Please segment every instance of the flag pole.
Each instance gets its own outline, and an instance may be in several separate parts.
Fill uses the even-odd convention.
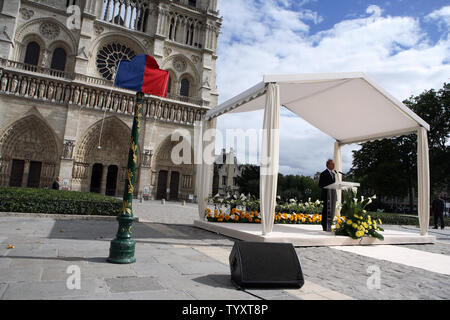
[[[125,264],[134,263],[136,260],[134,256],[135,250],[135,241],[132,237],[131,227],[134,220],[132,209],[132,204],[135,181],[135,176],[138,153],[138,145],[140,126],[142,115],[142,109],[144,94],[141,92],[137,92],[134,110],[134,118],[131,136],[127,170],[127,174],[125,180],[125,184],[122,209],[117,218],[119,225],[118,231],[115,239],[110,242],[110,252],[107,261],[113,263]]]

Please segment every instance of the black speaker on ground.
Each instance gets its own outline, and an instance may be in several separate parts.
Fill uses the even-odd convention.
[[[232,281],[241,288],[302,288],[304,281],[301,266],[296,252],[292,244],[288,243],[275,243],[253,242],[237,241],[234,245],[229,257],[231,276]]]

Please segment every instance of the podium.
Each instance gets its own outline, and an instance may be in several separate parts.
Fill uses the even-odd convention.
[[[358,183],[342,181],[337,181],[334,183],[324,187],[324,189],[327,189],[327,213],[328,211],[327,218],[327,231],[331,231],[331,226],[335,216],[337,197],[337,190],[345,190],[355,188],[357,188],[361,185]]]

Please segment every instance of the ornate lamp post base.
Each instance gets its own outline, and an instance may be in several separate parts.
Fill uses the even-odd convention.
[[[117,219],[119,222],[119,230],[117,235],[115,239],[111,241],[110,246],[109,258],[106,260],[111,263],[124,264],[134,263],[136,260],[134,256],[135,250],[135,241],[131,237],[131,233],[130,231],[132,222],[136,219],[134,217],[130,217],[118,216]]]

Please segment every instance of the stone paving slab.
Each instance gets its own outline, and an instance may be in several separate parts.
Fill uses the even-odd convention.
[[[131,267],[136,274],[140,276],[158,276],[162,274],[170,275],[174,276],[178,275],[178,271],[174,269],[171,265],[168,264],[147,262],[148,261],[142,262],[144,261],[137,260],[137,262],[132,264]]]
[[[8,250],[5,254],[5,256],[10,257],[58,257],[58,249],[54,248],[49,248],[44,246],[40,244],[34,244],[26,245],[14,244],[14,249]]]
[[[185,292],[176,290],[153,290],[151,291],[130,292],[122,293],[113,293],[105,295],[80,296],[76,297],[71,297],[71,299],[76,300],[139,300],[194,300],[196,299]]]
[[[121,277],[106,279],[105,280],[112,293],[130,292],[134,292],[154,290],[160,290],[164,289],[159,282],[156,277],[129,277],[121,276]]]
[[[75,296],[86,295],[103,294],[107,293],[106,288],[106,283],[100,279],[91,280],[93,279],[81,279],[81,289],[70,290],[67,288],[66,281],[50,281],[28,282],[24,282],[10,283],[7,288],[2,298],[6,300],[26,300],[63,298],[68,299]]]
[[[197,254],[193,254],[188,256],[166,255],[158,257],[155,257],[156,260],[161,263],[180,264],[204,262],[205,263],[211,263],[216,262],[211,258],[203,255]]]
[[[80,267],[81,278],[91,279],[111,277],[128,277],[137,276],[136,272],[132,269],[130,265],[119,265],[114,268],[107,264],[81,264],[73,263],[70,265],[76,265]],[[60,280],[66,280],[69,275],[67,272],[67,267],[66,266],[62,267],[45,267],[43,268],[41,280],[43,281]]]
[[[170,263],[170,265],[182,275],[193,275],[206,274],[210,273],[211,274],[215,274],[219,273],[220,274],[229,273],[229,267],[217,262],[192,262],[188,263]]]
[[[11,263],[12,259],[4,257],[5,256],[0,256],[0,270],[2,270],[10,267],[11,265]]]
[[[0,283],[0,299],[3,299],[4,292],[5,292],[8,285],[9,284],[4,283]]]
[[[89,262],[85,260],[80,260],[83,258],[71,258],[53,257],[49,258],[41,257],[30,257],[12,256],[10,257],[0,258],[0,266],[2,260],[8,260],[10,268],[26,268],[30,266],[37,266],[45,268],[45,267],[60,268],[66,268],[71,265],[75,264],[81,266],[85,265]]]
[[[22,282],[39,281],[41,277],[43,269],[42,267],[30,265],[26,267],[13,267],[15,268],[10,267],[5,269],[2,269],[0,273],[0,283],[17,283]]]

